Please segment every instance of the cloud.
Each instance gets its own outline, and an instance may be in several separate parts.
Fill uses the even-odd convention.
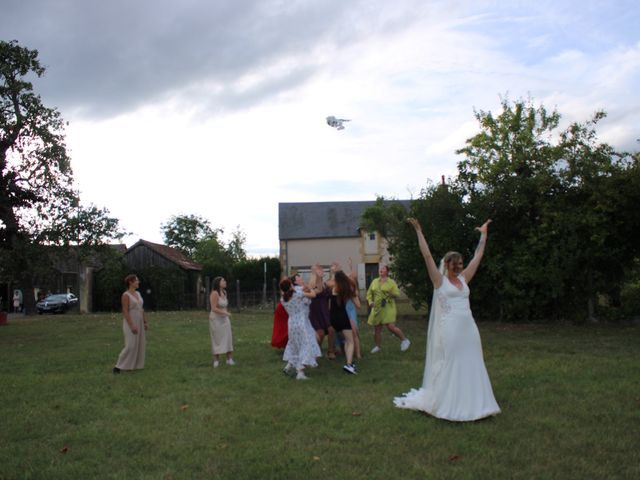
[[[249,247],[256,252],[277,251],[277,202],[304,201],[371,200],[378,194],[402,199],[418,193],[428,182],[456,174],[457,150],[479,130],[473,110],[498,111],[502,94],[514,100],[528,97],[562,113],[564,122],[585,121],[599,108],[610,114],[597,128],[601,138],[618,148],[637,149],[640,103],[640,8],[636,2],[624,1],[606,5],[596,0],[520,2],[471,1],[293,0],[177,1],[126,0],[4,0],[0,26],[4,39],[17,38],[23,46],[38,49],[48,74],[35,85],[48,105],[56,106],[71,124],[67,132],[76,176],[84,201],[107,206],[136,236],[160,242],[159,225],[173,214],[200,214],[228,232],[238,225],[247,233]],[[353,119],[342,132],[326,126],[327,115]]]

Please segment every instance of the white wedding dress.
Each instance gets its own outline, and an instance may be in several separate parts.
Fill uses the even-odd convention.
[[[428,330],[425,368],[422,387],[418,389],[413,389],[401,397],[395,397],[394,402],[397,407],[422,411],[426,412],[435,417],[452,421],[471,421],[498,414],[501,411],[495,399],[484,362],[481,342],[479,332],[472,315],[469,303],[469,289],[462,274],[458,277],[462,283],[462,289],[456,288],[444,274],[441,286],[434,291]]]

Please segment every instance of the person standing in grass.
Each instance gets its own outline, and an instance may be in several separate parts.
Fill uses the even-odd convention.
[[[230,321],[231,314],[228,310],[228,301],[226,291],[227,281],[222,277],[215,277],[213,281],[213,288],[210,294],[210,302],[209,329],[212,348],[213,360],[213,367],[216,368],[220,365],[220,355],[226,355],[226,364],[230,366],[236,365],[233,359],[233,339]]]
[[[309,319],[309,306],[312,298],[316,296],[316,291],[305,287],[303,279],[300,275],[296,274],[290,279],[286,278],[279,283],[282,294],[282,303],[289,316],[288,325],[288,342],[283,355],[283,360],[287,362],[282,372],[289,374],[294,368],[297,373],[296,378],[300,380],[306,380],[305,367],[309,366],[313,367],[317,366],[316,358],[322,355],[312,326]]]
[[[349,279],[352,283],[353,297],[348,300],[346,304],[346,308],[347,314],[351,323],[354,345],[354,356],[359,360],[362,358],[361,353],[361,345],[359,333],[359,325],[357,311],[361,306],[359,294],[357,275],[353,268],[353,262],[350,256],[348,262],[350,268]]]
[[[134,273],[126,276],[124,280],[127,290],[122,294],[121,299],[123,318],[123,329],[125,345],[119,356],[116,364],[113,370],[113,374],[118,374],[122,370],[128,370],[143,369],[145,363],[146,331],[148,326],[143,307],[144,302],[141,294],[137,291],[140,283],[138,278]]]
[[[334,277],[333,282],[332,295],[330,299],[330,312],[331,324],[335,331],[342,334],[345,340],[344,349],[346,360],[343,370],[351,374],[357,374],[356,368],[353,363],[354,347],[354,340],[351,322],[346,308],[347,302],[352,300],[355,295],[355,291],[354,284],[342,270],[337,270]]]
[[[312,268],[309,288],[316,292],[316,297],[311,299],[309,314],[309,318],[312,326],[316,333],[316,337],[320,348],[322,348],[323,338],[328,337],[327,358],[331,360],[336,359],[335,346],[335,332],[331,326],[329,307],[329,299],[331,296],[331,289],[324,281],[324,271],[322,266],[317,262]]]
[[[401,329],[396,326],[396,305],[395,298],[399,296],[400,292],[398,287],[394,280],[389,277],[389,270],[388,266],[381,264],[379,268],[379,277],[373,280],[367,292],[367,301],[371,310],[368,319],[368,324],[374,327],[374,341],[375,345],[371,351],[372,354],[378,353],[381,349],[381,333],[384,326],[393,334],[401,340],[400,349],[405,352],[410,346],[410,341],[404,334]]]
[[[484,253],[490,219],[477,229],[481,235],[474,256],[465,269],[461,253],[448,251],[438,268],[431,254],[420,225],[416,219],[410,217],[408,221],[416,231],[420,250],[424,258],[429,276],[434,286],[427,336],[427,348],[422,388],[409,391],[404,396],[395,398],[394,402],[397,407],[422,411],[439,418],[451,421],[473,421],[500,413],[484,362],[480,336],[470,308],[468,284],[474,277]]]
[[[274,312],[273,326],[271,343],[272,347],[280,349],[285,348],[288,340],[288,315],[281,302],[278,303]]]

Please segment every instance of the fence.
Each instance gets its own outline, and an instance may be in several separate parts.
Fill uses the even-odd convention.
[[[268,307],[275,308],[280,296],[278,284],[275,278],[268,284],[263,284],[261,289],[257,289],[255,282],[246,282],[244,285],[240,280],[236,280],[235,284],[230,283],[227,287],[227,297],[229,301],[229,309],[241,310],[242,308],[259,307],[264,308]],[[209,295],[207,295],[206,304],[207,310],[210,310]],[[207,285],[207,291],[210,292],[211,288],[208,284],[207,279],[204,280]]]

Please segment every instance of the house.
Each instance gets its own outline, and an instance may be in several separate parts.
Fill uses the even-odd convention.
[[[354,269],[357,269],[358,281],[361,290],[366,290],[373,279],[377,276],[380,263],[388,263],[389,259],[385,240],[376,232],[367,232],[360,228],[362,214],[367,208],[375,205],[376,201],[347,201],[335,202],[279,203],[279,227],[280,259],[283,273],[289,274],[295,271],[307,278],[312,266],[318,261],[327,271],[333,261],[337,261],[347,271],[348,259],[352,259]],[[409,200],[397,200],[408,209]]]
[[[145,301],[145,306],[151,309],[173,309],[200,308],[204,307],[206,291],[203,284],[202,273],[202,266],[190,259],[177,249],[168,246],[147,241],[141,239],[124,252],[124,260],[130,270],[137,273],[141,279],[140,291]]]

